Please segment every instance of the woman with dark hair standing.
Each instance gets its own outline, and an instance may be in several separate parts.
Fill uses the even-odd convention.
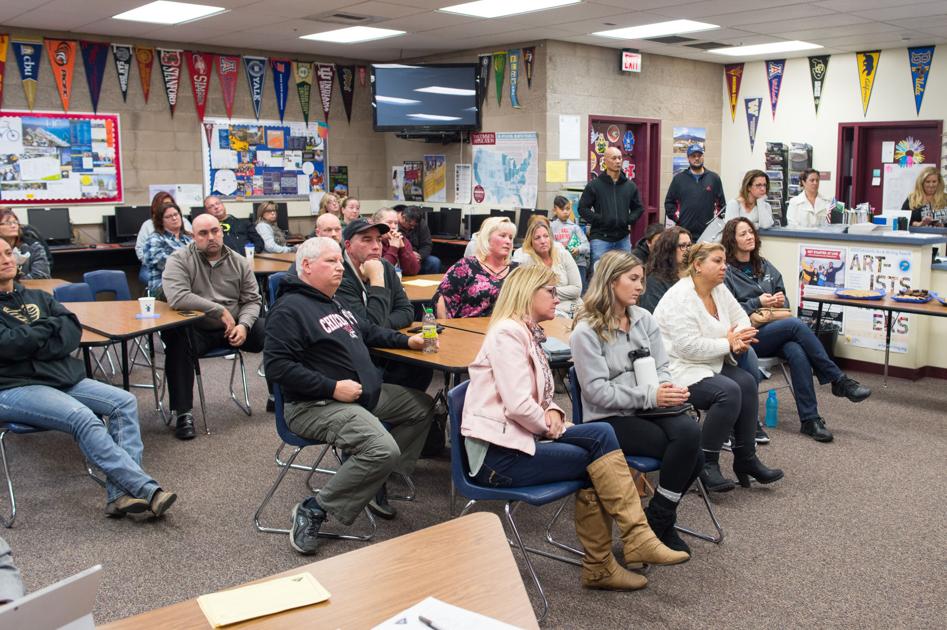
[[[820,442],[831,442],[833,437],[819,413],[812,377],[814,371],[821,384],[832,383],[832,393],[839,397],[845,397],[855,403],[864,400],[871,394],[871,390],[845,375],[827,354],[822,344],[809,327],[791,314],[781,273],[771,263],[759,254],[761,243],[756,227],[746,217],[729,221],[724,227],[722,243],[727,253],[726,285],[758,329],[755,351],[760,357],[780,357],[788,361],[795,399],[801,425],[800,432]]]
[[[10,244],[18,267],[17,280],[24,279],[43,279],[50,278],[50,266],[43,244],[36,240],[28,241],[24,239],[22,228],[15,212],[7,207],[0,207],[0,237]]]
[[[748,218],[757,226],[764,229],[774,225],[772,208],[766,199],[769,186],[769,176],[761,170],[752,170],[747,172],[743,179],[738,197],[728,202],[725,211],[725,220],[729,221],[735,218],[742,217]]]
[[[639,299],[637,305],[652,313],[665,292],[679,280],[684,270],[684,260],[686,253],[692,244],[691,235],[686,229],[674,226],[666,229],[659,234],[651,250],[646,266],[647,281],[645,291]]]

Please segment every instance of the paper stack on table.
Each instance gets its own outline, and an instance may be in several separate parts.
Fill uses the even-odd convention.
[[[516,630],[516,627],[486,616],[447,603],[433,597],[429,597],[415,605],[374,627],[373,630],[432,630],[432,628],[444,630]],[[421,621],[421,616],[429,622]]]
[[[309,572],[270,580],[234,589],[201,596],[197,598],[198,604],[212,626],[219,627],[300,607],[321,602],[329,599],[330,594]]]
[[[438,280],[434,280],[422,278],[417,279],[409,280],[402,281],[402,285],[407,285],[412,286],[423,287],[438,286],[441,282]]]

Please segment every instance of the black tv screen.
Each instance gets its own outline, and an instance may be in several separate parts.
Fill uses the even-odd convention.
[[[115,206],[115,221],[116,237],[122,240],[138,238],[137,237],[143,223],[151,219],[151,206]]]
[[[34,228],[49,242],[69,242],[72,238],[71,225],[68,208],[29,208],[27,212],[28,224]]]
[[[374,131],[478,131],[481,125],[480,98],[481,88],[477,64],[438,64],[422,65],[376,64],[372,66],[373,112]]]

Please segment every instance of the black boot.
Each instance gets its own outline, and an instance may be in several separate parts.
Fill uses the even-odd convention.
[[[771,469],[762,464],[755,452],[755,449],[746,449],[742,448],[734,450],[734,456],[733,469],[742,487],[750,487],[749,477],[753,477],[758,482],[762,484],[770,484],[784,477],[784,472],[780,469]]]
[[[684,540],[680,538],[675,528],[677,504],[657,492],[652,498],[645,512],[649,526],[662,543],[666,546],[676,551],[682,551],[692,555],[691,549]]]
[[[730,479],[724,477],[719,466],[719,452],[704,451],[705,462],[702,470],[699,476],[707,491],[718,492],[725,492],[735,489],[735,483]]]

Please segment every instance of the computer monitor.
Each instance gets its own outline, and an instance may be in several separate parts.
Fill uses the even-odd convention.
[[[518,239],[525,239],[530,218],[535,215],[548,216],[548,211],[536,209],[520,208],[519,213],[516,237]]]
[[[512,210],[508,210],[490,209],[490,216],[499,216],[508,218],[511,222],[515,224],[516,220],[516,212]]]
[[[196,217],[206,212],[205,206],[190,206],[190,211],[189,219],[192,223]]]
[[[438,229],[437,234],[444,236],[457,237],[462,234],[462,221],[460,208],[442,208],[439,212],[430,214],[429,218],[438,217]],[[432,227],[432,234],[434,233]]]
[[[151,206],[115,206],[115,228],[116,232],[115,237],[119,242],[136,239],[143,223],[147,221],[151,220]]]
[[[45,238],[48,243],[67,243],[73,240],[68,208],[29,208],[27,212],[28,224],[34,228]]]
[[[277,225],[283,230],[289,232],[288,209],[287,204],[284,202],[276,202],[277,218]],[[258,209],[262,202],[253,203],[253,213],[252,220],[256,222],[257,213]]]
[[[467,214],[464,218],[465,225],[468,238],[473,238],[473,235],[479,231],[483,223],[491,215],[481,214]]]

